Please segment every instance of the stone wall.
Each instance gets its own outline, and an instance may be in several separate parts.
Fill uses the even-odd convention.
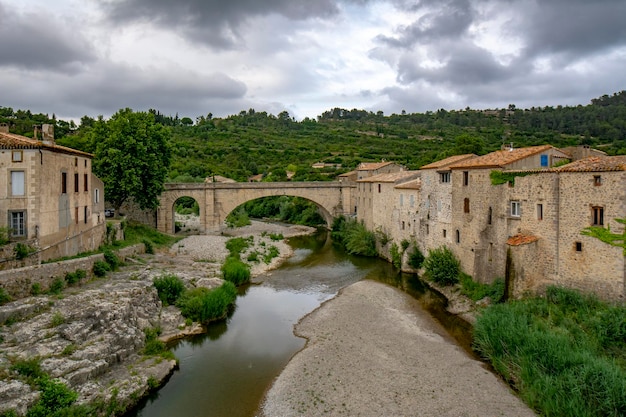
[[[10,270],[0,271],[0,288],[2,288],[10,295],[13,300],[30,296],[32,287],[35,283],[39,284],[41,292],[47,291],[54,280],[58,278],[64,278],[67,273],[71,273],[81,269],[86,271],[89,279],[92,275],[92,270],[95,262],[104,260],[104,255],[100,253],[86,257],[20,268]],[[128,257],[145,251],[144,244],[138,244],[116,251],[117,256],[123,261]]]

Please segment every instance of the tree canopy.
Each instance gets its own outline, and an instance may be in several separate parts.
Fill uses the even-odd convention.
[[[142,209],[158,207],[158,198],[163,189],[163,185],[169,169],[171,154],[169,146],[170,134],[169,129],[156,122],[154,114],[149,112],[133,112],[130,108],[117,111],[107,122],[101,116],[95,123],[90,133],[92,145],[95,149],[95,158],[93,164],[94,173],[104,181],[106,200],[112,204],[116,210],[131,197]]]

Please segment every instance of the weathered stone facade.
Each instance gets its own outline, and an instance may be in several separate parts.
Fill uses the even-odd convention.
[[[91,173],[91,164],[93,155],[54,144],[52,126],[44,125],[42,129],[36,129],[36,135],[44,133],[40,141],[37,137],[33,139],[9,133],[6,127],[0,128],[0,210],[3,214],[0,218],[0,226],[8,228],[10,240],[22,242],[38,250],[37,260],[44,260],[61,256],[69,256],[81,252],[96,249],[101,243],[105,232],[104,201],[104,187],[102,182]]]

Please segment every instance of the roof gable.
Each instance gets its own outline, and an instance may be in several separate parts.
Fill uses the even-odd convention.
[[[40,149],[54,152],[93,158],[94,155],[67,147],[41,141],[12,133],[0,132],[0,149]]]
[[[479,157],[474,154],[463,154],[461,155],[456,155],[437,161],[431,163],[423,166],[419,169],[441,169],[460,162]]]
[[[450,166],[451,169],[468,168],[503,168],[510,164],[517,162],[529,157],[551,149],[557,149],[550,145],[539,146],[502,150],[497,151],[475,158],[458,163]]]
[[[576,161],[573,162],[554,169],[553,170],[557,172],[592,172],[615,171],[626,171],[626,155],[620,155],[618,156],[593,156]]]

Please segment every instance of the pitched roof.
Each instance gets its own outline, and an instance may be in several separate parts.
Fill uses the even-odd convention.
[[[626,155],[620,155],[618,156],[592,156],[587,158],[581,159],[554,169],[554,171],[561,172],[592,172],[615,171],[626,171]]]
[[[406,182],[403,182],[394,186],[394,188],[399,189],[400,189],[421,190],[421,179],[419,178],[415,178],[417,179],[410,180]]]
[[[457,164],[450,166],[451,169],[464,168],[493,168],[504,167],[507,165],[553,148],[551,145],[542,145],[532,147],[518,148],[510,150],[500,150],[475,158],[463,161]]]
[[[392,162],[384,162],[374,163],[368,162],[364,162],[359,164],[359,165],[356,170],[363,171],[369,171],[376,170],[391,164],[395,164]]]
[[[474,154],[463,154],[461,155],[457,155],[446,158],[442,160],[433,162],[429,164],[423,166],[419,169],[439,169],[447,167],[454,164],[459,163],[466,160],[478,157]]]
[[[510,246],[518,246],[527,244],[532,243],[540,239],[537,236],[529,235],[518,234],[516,235],[508,238],[507,242],[506,243]]]
[[[392,173],[387,173],[379,174],[369,177],[358,180],[357,182],[364,183],[394,183],[403,180],[409,180],[417,178],[420,174],[419,171],[399,171]]]
[[[52,143],[46,143],[42,141],[11,133],[0,132],[0,149],[42,149],[50,151],[93,158],[93,155],[85,152]]]

